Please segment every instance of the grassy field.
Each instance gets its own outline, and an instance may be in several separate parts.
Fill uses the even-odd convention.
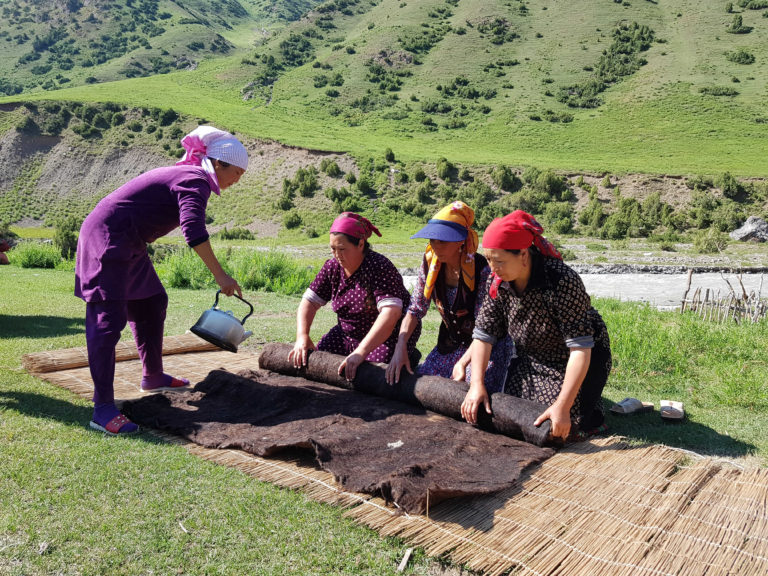
[[[129,438],[106,438],[87,429],[91,403],[26,374],[20,366],[21,354],[84,345],[83,304],[72,295],[72,271],[24,269],[11,265],[0,269],[0,291],[4,294],[0,325],[0,460],[0,574],[132,574],[139,573],[274,574],[393,574],[406,545],[396,539],[385,539],[344,519],[340,510],[312,502],[299,493],[278,489],[233,470],[196,459],[179,446],[168,445],[147,435]],[[748,465],[768,463],[768,365],[763,354],[768,344],[768,325],[717,325],[635,304],[596,300],[610,331],[615,367],[603,395],[606,406],[630,395],[656,404],[655,412],[627,417],[607,415],[611,431],[637,442],[656,442],[721,457],[739,459]],[[292,341],[297,298],[258,292],[244,295],[257,307],[256,320],[248,327],[256,332],[244,349],[256,352],[266,341]],[[166,334],[184,333],[211,303],[212,291],[171,289]],[[687,420],[680,424],[662,423],[657,412],[661,398],[685,401]],[[436,338],[436,312],[429,314],[419,348],[426,354]],[[428,574],[431,561],[418,552],[405,573]],[[319,314],[312,332],[317,339],[334,321],[327,309]]]
[[[227,56],[201,60],[196,70],[33,93],[29,96],[84,101],[113,101],[134,106],[170,106],[179,111],[243,133],[308,148],[351,152],[357,155],[380,154],[389,146],[401,159],[433,161],[441,155],[462,163],[532,165],[568,170],[686,174],[730,172],[742,176],[768,177],[768,164],[760,144],[768,134],[764,105],[768,61],[758,56],[752,64],[733,63],[725,56],[740,49],[760,55],[768,49],[768,21],[761,10],[745,10],[739,14],[752,30],[749,34],[730,34],[725,30],[735,15],[725,13],[725,2],[702,3],[686,0],[622,3],[595,0],[583,3],[575,14],[567,2],[555,0],[528,5],[524,12],[516,2],[405,2],[385,0],[373,6],[364,1],[348,15],[332,11],[335,28],[312,40],[311,57],[299,66],[286,66],[273,86],[244,102],[245,87],[262,69],[260,64],[244,64],[243,59],[258,60],[259,56],[280,55],[280,44],[290,34],[317,33],[316,16],[291,24],[263,45],[255,39],[249,47],[234,31],[240,47]],[[610,86],[601,96],[604,104],[594,109],[569,109],[555,98],[558,88],[588,79],[617,24],[633,22],[651,27],[657,40],[641,55],[648,62],[633,75]],[[419,63],[402,66],[410,72],[396,92],[380,92],[368,78],[367,63],[383,51],[398,57],[405,53],[399,38],[410,33],[442,30],[433,47],[415,54]],[[455,109],[449,114],[432,114],[437,131],[424,126],[423,102],[441,99],[440,87],[460,76],[480,91],[495,89],[495,97],[468,101],[446,99]],[[496,17],[505,21],[514,38],[496,45],[479,27]],[[320,72],[330,75],[340,73],[345,80],[334,99],[312,84]],[[574,114],[572,123],[535,121],[530,118],[548,111]],[[397,97],[388,104],[356,109],[355,101],[367,95],[371,98]],[[734,96],[709,96],[699,91],[708,87],[733,88]],[[451,119],[461,119],[467,126],[448,130],[444,125]],[[467,117],[456,116],[462,105],[469,105]],[[500,61],[517,63],[487,69]],[[481,103],[490,109],[484,113],[477,111]]]

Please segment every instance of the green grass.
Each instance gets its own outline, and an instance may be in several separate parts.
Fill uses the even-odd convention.
[[[0,574],[40,574],[63,573],[97,574],[178,573],[199,574],[394,574],[406,546],[397,539],[386,539],[343,518],[339,509],[313,502],[301,494],[259,482],[236,470],[201,461],[178,446],[165,444],[146,434],[126,439],[104,437],[87,429],[91,411],[91,402],[25,374],[20,365],[21,354],[84,345],[83,303],[72,295],[72,272],[30,270],[9,266],[2,269],[0,288],[5,295],[0,322],[0,368],[5,376],[0,383],[0,460],[4,471],[0,478]],[[290,341],[296,328],[292,326],[298,299],[259,292],[244,294],[259,310],[259,319],[248,327],[256,332],[247,345],[253,349],[268,339]],[[213,291],[168,290],[171,300],[166,328],[167,335],[183,333],[213,301]],[[419,552],[406,573],[425,575],[429,561]],[[318,316],[318,331],[330,328],[330,316]]]
[[[4,294],[0,325],[0,439],[0,574],[78,573],[83,574],[187,573],[192,574],[393,574],[406,545],[397,539],[385,539],[343,518],[340,509],[315,503],[301,494],[254,480],[238,471],[202,461],[180,447],[163,443],[147,434],[129,438],[106,438],[87,429],[92,406],[87,400],[26,374],[21,367],[22,354],[84,345],[84,304],[72,295],[73,272],[60,270],[23,269],[13,265],[0,269],[0,292]],[[751,455],[763,465],[768,464],[768,363],[763,355],[768,343],[768,322],[752,325],[717,325],[641,305],[601,299],[594,301],[610,330],[615,367],[603,395],[607,406],[629,395],[656,404],[656,412],[623,417],[607,414],[611,431],[637,442],[654,442],[729,458]],[[291,341],[295,334],[295,312],[299,298],[264,292],[245,292],[257,311],[246,327],[256,332],[243,348],[254,352],[267,341]],[[213,302],[214,290],[170,289],[166,335],[183,334]],[[688,416],[681,424],[662,423],[657,412],[660,399],[683,400]],[[437,338],[437,313],[429,313],[418,348],[426,355]],[[312,333],[315,342],[336,321],[327,306],[318,313]],[[431,563],[419,552],[405,573],[427,574]],[[397,245],[380,245],[382,252],[396,251]]]

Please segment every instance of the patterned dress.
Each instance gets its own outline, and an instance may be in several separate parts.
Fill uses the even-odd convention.
[[[507,393],[541,403],[548,406],[554,403],[561,391],[571,348],[592,348],[590,366],[571,410],[571,417],[583,431],[603,424],[604,416],[601,394],[612,365],[609,336],[601,316],[591,305],[591,301],[578,274],[560,260],[538,256],[533,259],[531,277],[524,293],[519,297],[507,282],[500,284],[497,299],[486,298],[476,320],[474,338],[493,343],[507,335],[513,338],[518,356],[510,363],[505,388]]]
[[[507,335],[494,344],[485,377],[486,388],[489,394],[503,391],[507,367],[515,352],[514,342]],[[453,351],[444,354],[439,351],[437,346],[430,352],[423,363],[419,366],[417,371],[422,374],[437,375],[447,378],[451,378],[454,366],[467,350],[467,346],[461,345]],[[426,281],[425,266],[420,266],[417,281],[412,291],[411,302],[407,312],[420,320],[424,318],[436,296],[438,291],[434,289],[430,300],[426,299],[424,295],[424,288]],[[487,292],[486,283],[491,269],[486,265],[482,270],[475,286],[480,293],[475,304],[474,317],[476,318]],[[452,308],[458,292],[458,286],[445,286],[446,307]],[[469,365],[466,371],[466,381],[470,382],[471,370]],[[439,275],[438,282],[443,280],[445,276]]]
[[[351,276],[347,277],[341,265],[334,259],[327,260],[305,293],[303,297],[320,306],[330,301],[339,321],[318,343],[318,350],[344,355],[350,355],[372,328],[382,308],[389,306],[401,307],[403,316],[410,303],[410,297],[403,283],[402,276],[388,258],[368,249],[360,266]],[[394,352],[400,327],[399,320],[388,339],[369,354],[365,359],[374,362],[389,362]],[[420,322],[407,345],[409,357],[413,354],[421,329]]]

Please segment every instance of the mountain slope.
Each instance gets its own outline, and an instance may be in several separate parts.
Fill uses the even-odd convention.
[[[9,0],[0,6],[0,92],[9,95],[39,90],[53,90],[65,86],[144,76],[179,70],[193,70],[201,59],[230,54],[242,43],[247,47],[251,45],[254,29],[267,38],[269,31],[297,18],[316,3],[310,0],[269,2],[265,0],[220,0],[214,3],[201,0],[71,0],[51,2],[36,0]]]
[[[201,60],[195,70],[57,90],[46,96],[73,100],[114,101],[133,106],[167,106],[251,135],[318,149],[350,151],[358,155],[379,154],[389,146],[402,158],[434,160],[441,156],[477,164],[532,164],[564,169],[686,174],[729,172],[746,176],[768,176],[764,143],[768,133],[765,79],[768,75],[768,9],[747,9],[747,1],[703,3],[691,0],[642,1],[586,0],[575,5],[568,0],[334,0],[317,5],[301,18],[280,28],[253,28],[254,21],[228,32],[220,22],[220,35],[233,45],[228,53]],[[309,5],[285,2],[291,18]],[[266,12],[255,0],[246,5],[251,15]],[[741,18],[741,30],[733,27],[736,18]]]

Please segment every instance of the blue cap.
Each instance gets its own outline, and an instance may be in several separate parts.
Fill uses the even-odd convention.
[[[467,239],[468,231],[466,227],[458,223],[446,220],[434,219],[430,219],[426,226],[410,237],[412,239],[423,238],[431,240],[437,240],[449,242],[459,242]]]

